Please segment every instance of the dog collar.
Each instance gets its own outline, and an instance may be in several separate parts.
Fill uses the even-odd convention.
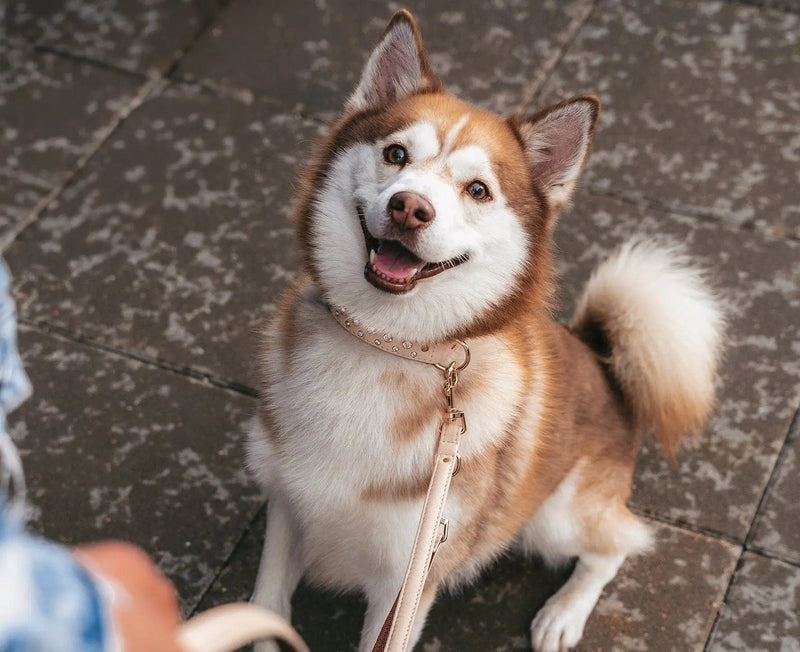
[[[470,352],[466,343],[458,339],[447,342],[431,343],[420,343],[409,340],[397,339],[389,333],[367,328],[357,319],[349,315],[346,309],[340,306],[329,305],[329,310],[337,322],[350,334],[372,347],[402,358],[432,365],[445,372],[452,366],[456,371],[460,371],[468,366],[470,359]]]

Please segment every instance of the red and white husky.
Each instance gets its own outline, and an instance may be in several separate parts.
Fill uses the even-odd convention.
[[[369,601],[359,650],[370,650],[402,583],[430,474],[438,424],[445,407],[440,374],[428,366],[369,347],[339,326],[329,306],[341,306],[369,332],[391,333],[395,341],[436,342],[457,338],[467,341],[473,358],[458,383],[457,400],[469,423],[461,448],[462,463],[445,506],[451,536],[435,557],[410,644],[417,640],[439,588],[469,581],[503,552],[516,545],[555,564],[578,557],[573,575],[536,615],[530,628],[535,651],[575,646],[604,585],[613,578],[625,557],[649,547],[648,528],[627,509],[633,466],[642,435],[652,430],[667,453],[702,425],[712,405],[722,323],[716,303],[697,272],[675,251],[640,242],[627,245],[593,274],[568,330],[550,319],[553,269],[550,248],[557,214],[568,202],[589,151],[599,110],[596,97],[577,97],[527,117],[507,119],[482,111],[446,94],[429,66],[416,24],[408,12],[398,12],[370,57],[359,84],[306,177],[296,213],[304,264],[299,278],[286,292],[263,352],[263,394],[249,449],[249,463],[269,494],[267,533],[253,601],[289,616],[291,596],[302,575],[321,585],[363,592]]]

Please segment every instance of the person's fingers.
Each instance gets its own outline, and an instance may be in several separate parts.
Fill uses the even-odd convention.
[[[176,641],[177,627],[181,619],[176,591],[173,586],[146,554],[136,546],[122,542],[104,542],[77,547],[74,553],[77,559],[121,587],[127,594],[126,599],[118,601],[114,606],[115,619],[127,652],[148,652],[155,650],[166,652],[179,652]]]
[[[167,617],[170,623],[177,625],[181,620],[181,616],[179,608],[178,595],[173,585],[162,574],[154,578],[153,595],[154,601],[159,603],[162,614]]]
[[[174,587],[142,549],[126,542],[103,542],[81,546],[75,549],[76,558],[86,560],[86,563],[123,586],[131,594],[141,594],[153,602],[176,622],[180,620],[177,595]]]
[[[117,614],[116,619],[121,637],[124,643],[124,652],[179,652],[180,649],[177,642],[177,626],[163,621],[163,614],[149,604],[134,603],[121,610]]]

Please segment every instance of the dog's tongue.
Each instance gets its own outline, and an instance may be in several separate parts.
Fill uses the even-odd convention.
[[[386,276],[397,279],[408,279],[414,275],[415,271],[422,268],[425,263],[397,241],[382,241],[372,261],[373,268]]]

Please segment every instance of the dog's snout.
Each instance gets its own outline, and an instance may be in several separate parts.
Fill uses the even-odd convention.
[[[435,211],[431,203],[425,197],[413,192],[398,192],[391,197],[388,203],[388,211],[393,221],[404,230],[423,228],[433,221],[435,215]]]

